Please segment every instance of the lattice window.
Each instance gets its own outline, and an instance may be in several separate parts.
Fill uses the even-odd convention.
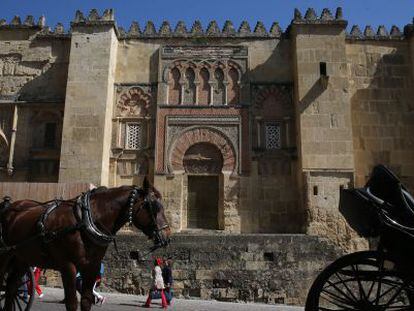
[[[266,149],[272,150],[273,149],[280,149],[281,147],[281,143],[280,124],[278,123],[268,123],[266,124],[265,125],[265,139]]]
[[[142,148],[142,127],[140,123],[127,123],[126,126],[126,141],[125,148],[128,149],[137,150]]]

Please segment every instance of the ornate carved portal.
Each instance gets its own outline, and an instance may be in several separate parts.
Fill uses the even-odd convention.
[[[236,154],[234,148],[229,140],[224,134],[208,128],[194,128],[183,133],[176,140],[170,156],[170,163],[174,171],[201,170],[211,169],[214,172],[218,172],[225,171],[234,172],[236,168]]]

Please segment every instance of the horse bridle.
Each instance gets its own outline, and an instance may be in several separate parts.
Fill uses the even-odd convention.
[[[138,188],[139,187],[134,186],[129,198],[128,219],[129,225],[132,226],[133,224],[133,218],[140,210],[146,206],[148,206],[148,210],[155,229],[153,230],[154,250],[158,248],[163,247],[168,245],[170,241],[163,236],[162,230],[169,228],[168,223],[161,227],[158,226],[156,219],[156,212],[149,194],[146,194],[142,205],[134,211],[134,206],[137,202],[137,198],[140,191],[142,192],[142,189]]]

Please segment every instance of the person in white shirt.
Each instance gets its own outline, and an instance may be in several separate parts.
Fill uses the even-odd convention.
[[[165,288],[163,279],[162,274],[162,269],[161,267],[163,263],[161,258],[156,258],[154,261],[153,276],[153,280],[154,280],[152,288],[150,289],[148,297],[144,307],[150,307],[151,301],[153,299],[157,299],[161,298],[162,302],[162,306],[163,308],[167,308],[168,306],[164,291]]]

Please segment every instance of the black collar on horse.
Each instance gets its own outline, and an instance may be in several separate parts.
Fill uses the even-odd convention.
[[[170,230],[166,220],[160,194],[145,178],[142,187],[129,186],[107,189],[102,187],[85,193],[73,200],[60,200],[48,202],[44,205],[34,201],[28,200],[17,201],[13,203],[5,200],[0,214],[3,241],[7,246],[0,247],[0,273],[13,271],[13,275],[17,281],[25,266],[37,266],[59,270],[62,274],[62,278],[65,289],[65,300],[67,310],[76,310],[76,291],[74,287],[75,275],[77,271],[81,272],[84,281],[81,303],[82,310],[89,310],[93,301],[92,290],[94,279],[99,271],[100,263],[105,254],[107,247],[114,239],[116,232],[128,222],[136,227],[154,241],[154,248],[167,245],[169,241]],[[14,288],[10,287],[9,292]]]

